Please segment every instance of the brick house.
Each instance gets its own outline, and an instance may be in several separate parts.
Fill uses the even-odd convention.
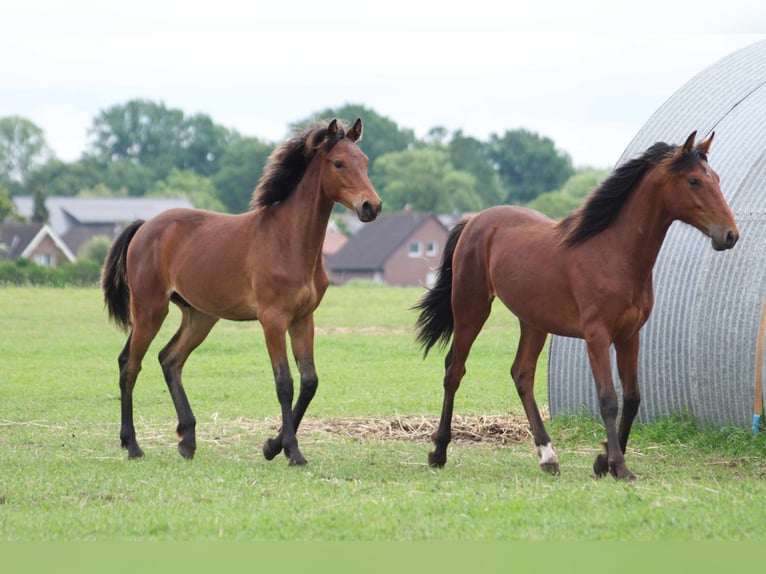
[[[21,257],[29,259],[42,266],[55,267],[63,263],[76,261],[76,256],[71,250],[49,225],[40,223],[1,223],[0,228],[0,260],[12,261]]]
[[[359,229],[338,252],[327,257],[326,262],[328,274],[332,283],[341,284],[353,279],[365,279],[392,285],[431,285],[435,279],[435,271],[440,263],[441,256],[449,231],[433,213],[401,212],[381,214],[375,221],[362,225]]]

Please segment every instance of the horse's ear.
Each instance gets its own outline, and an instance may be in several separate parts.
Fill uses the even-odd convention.
[[[687,153],[691,152],[694,148],[694,144],[696,136],[697,131],[695,129],[688,137],[683,145],[681,149],[681,153]]]
[[[706,155],[708,155],[710,147],[714,138],[715,132],[711,132],[710,136],[706,139],[698,144],[697,148],[701,152]]]
[[[347,136],[351,141],[356,142],[361,141],[363,132],[363,127],[361,118],[357,118],[352,127],[348,130]]]
[[[328,139],[334,138],[338,133],[339,129],[338,120],[336,119],[332,119],[329,124],[327,130],[327,135]]]

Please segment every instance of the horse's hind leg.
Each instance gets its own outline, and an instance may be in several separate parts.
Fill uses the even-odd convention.
[[[138,375],[141,369],[142,361],[151,342],[156,335],[167,313],[167,307],[152,314],[142,313],[137,317],[134,309],[134,326],[121,353],[118,358],[120,372],[121,408],[121,426],[120,435],[122,447],[127,449],[129,459],[143,457],[144,454],[137,442],[133,419],[133,408],[132,395]]]
[[[179,438],[178,451],[184,458],[192,459],[196,450],[196,420],[191,409],[188,399],[182,384],[181,375],[183,367],[188,357],[194,349],[202,343],[218,320],[218,318],[200,312],[190,307],[182,307],[182,320],[180,328],[159,354],[159,359],[167,385],[177,413],[178,420],[177,433]]]
[[[547,338],[547,333],[533,329],[522,323],[521,328],[521,334],[515,359],[511,368],[511,374],[523,406],[532,431],[537,452],[540,459],[540,467],[544,471],[555,475],[559,474],[559,464],[534,397],[534,380],[538,358]]]
[[[454,405],[454,398],[463,377],[466,371],[465,366],[471,347],[488,317],[491,310],[491,300],[473,301],[453,306],[453,312],[455,319],[453,340],[452,345],[445,359],[444,396],[439,426],[432,436],[435,447],[428,457],[429,465],[433,467],[443,467],[446,463],[446,455],[447,447],[451,439],[451,423]]]
[[[119,383],[121,394],[121,427],[120,434],[121,444],[123,448],[127,449],[129,459],[144,457],[144,454],[137,442],[133,418],[133,412],[132,393],[136,381],[137,373],[130,375],[127,370],[127,366],[132,337],[132,332],[131,332],[122,351],[118,357],[118,361],[120,376]]]

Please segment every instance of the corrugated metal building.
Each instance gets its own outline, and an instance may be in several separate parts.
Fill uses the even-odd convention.
[[[639,154],[656,141],[681,144],[692,130],[698,130],[698,141],[716,131],[709,162],[721,178],[721,187],[740,229],[741,239],[733,250],[715,253],[708,238],[690,226],[677,222],[671,226],[654,271],[655,308],[641,335],[639,362],[639,381],[642,398],[638,419],[645,422],[677,412],[689,412],[700,422],[717,425],[749,425],[752,419],[757,337],[762,304],[766,295],[766,40],[729,55],[688,82],[652,116],[624,152],[620,162]],[[586,408],[598,414],[597,396],[583,341],[553,336],[549,356],[549,407],[553,416]],[[615,360],[612,352],[615,385],[621,401]]]

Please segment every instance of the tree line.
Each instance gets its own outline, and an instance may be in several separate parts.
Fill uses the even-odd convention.
[[[89,144],[77,161],[65,162],[57,159],[48,146],[43,129],[19,115],[0,118],[0,222],[13,211],[12,195],[34,195],[36,219],[45,220],[44,199],[50,196],[107,197],[185,197],[197,207],[232,213],[247,211],[252,193],[272,150],[281,142],[262,141],[217,124],[206,114],[190,115],[159,102],[137,99],[105,109],[95,117],[89,130]],[[524,129],[507,130],[484,141],[439,127],[432,128],[424,138],[417,138],[413,131],[361,105],[352,104],[326,109],[291,124],[291,130],[306,126],[316,119],[340,118],[350,124],[357,116],[364,120],[364,136],[359,145],[370,159],[369,175],[388,212],[409,209],[442,213],[477,211],[498,204],[529,205],[553,217],[561,217],[580,204],[584,196],[608,174],[604,170],[588,169],[575,170],[567,153],[557,149],[552,139]]]

